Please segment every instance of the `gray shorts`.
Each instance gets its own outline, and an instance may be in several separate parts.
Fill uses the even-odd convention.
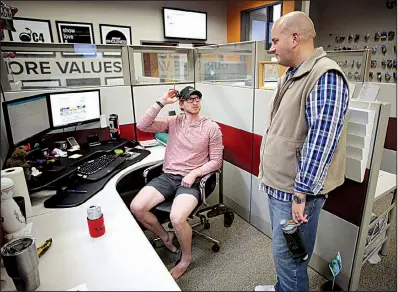
[[[181,194],[189,194],[194,196],[199,201],[201,200],[200,187],[200,182],[201,178],[197,178],[193,184],[190,188],[181,186],[181,182],[184,177],[180,175],[177,175],[164,173],[157,177],[151,180],[147,185],[153,187],[162,194],[165,198],[165,200],[174,199],[172,198],[176,197]]]

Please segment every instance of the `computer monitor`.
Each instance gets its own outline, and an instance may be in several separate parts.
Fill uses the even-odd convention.
[[[47,96],[46,94],[41,94],[39,95],[31,96],[4,102],[2,105],[8,139],[10,147],[21,145],[30,138],[41,135],[51,130],[51,126],[49,118],[49,108]]]
[[[100,90],[88,90],[84,91],[49,93],[50,111],[51,113],[50,118],[51,124],[53,129],[61,128],[99,121],[101,113],[100,100]]]

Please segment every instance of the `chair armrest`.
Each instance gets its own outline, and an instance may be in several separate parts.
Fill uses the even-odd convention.
[[[157,175],[151,175],[151,173],[155,173],[156,172],[160,173],[162,169],[163,165],[163,162],[161,162],[146,168],[143,173],[143,176],[145,180],[146,185],[151,179],[148,178],[152,178]]]
[[[216,173],[219,172],[218,170],[217,172],[213,172],[208,174],[203,177],[202,178],[200,182],[200,187],[201,197],[204,205],[208,206],[208,204],[206,200],[206,186],[207,184],[214,175],[214,179],[216,179]]]

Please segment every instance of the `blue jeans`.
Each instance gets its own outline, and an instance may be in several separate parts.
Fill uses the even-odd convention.
[[[315,243],[319,216],[321,210],[325,202],[325,196],[307,196],[306,204],[304,214],[308,214],[308,223],[300,225],[299,230],[304,244],[308,253],[308,259],[302,263],[296,263],[290,256],[284,235],[280,225],[281,219],[292,219],[292,202],[287,202],[276,199],[269,195],[269,205],[272,228],[272,252],[277,275],[277,282],[275,286],[275,291],[309,291],[308,264],[312,255]]]

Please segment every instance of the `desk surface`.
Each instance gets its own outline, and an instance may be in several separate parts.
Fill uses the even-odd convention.
[[[145,290],[158,291],[162,290],[175,291],[180,291],[180,289],[133,217],[116,190],[116,185],[121,178],[134,170],[162,161],[164,156],[164,147],[149,148],[151,154],[143,160],[132,166],[123,170],[112,178],[102,190],[85,203],[77,207],[65,209],[48,209],[44,213],[44,207],[36,206],[36,215],[27,221],[33,222],[32,234],[36,237],[38,246],[51,237],[54,241],[48,252],[40,258],[39,268],[41,284],[38,290],[67,290],[81,284],[86,283],[88,290]],[[102,237],[94,239],[89,236],[86,218],[87,214],[87,208],[94,203],[101,206],[104,216],[106,232]],[[7,278],[7,285],[6,290],[15,288],[10,278],[6,275],[6,271],[3,267],[1,273],[3,279]]]
[[[396,175],[391,173],[390,173],[380,170],[377,184],[375,194],[374,201],[376,201],[380,199],[386,195],[392,192],[397,188]]]

